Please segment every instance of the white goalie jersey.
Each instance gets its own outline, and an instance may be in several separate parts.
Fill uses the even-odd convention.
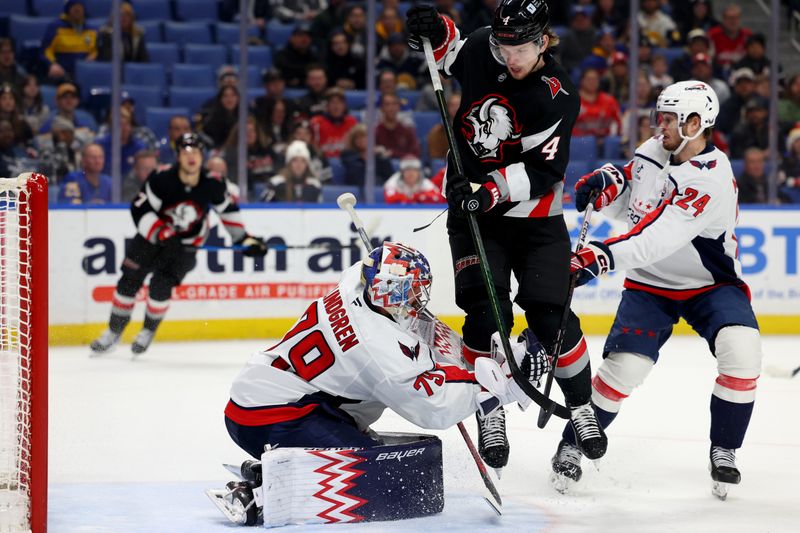
[[[658,137],[652,137],[638,148],[625,170],[628,187],[602,213],[627,222],[629,230],[622,235],[606,240],[614,259],[614,270],[627,270],[625,287],[658,294],[669,298],[683,300],[721,285],[743,285],[735,231],[738,215],[737,185],[727,155],[709,143],[701,153],[680,164],[673,164]]]
[[[314,301],[287,334],[276,345],[253,354],[232,385],[226,416],[236,422],[250,425],[273,423],[298,417],[322,402],[335,403],[352,415],[363,431],[388,407],[410,421],[424,428],[437,429],[447,428],[474,414],[478,408],[476,395],[480,390],[472,372],[468,371],[460,360],[460,340],[456,335],[432,337],[435,323],[407,330],[392,320],[371,310],[364,301],[360,262],[346,270],[339,285],[324,297]],[[258,409],[283,405],[282,409]]]

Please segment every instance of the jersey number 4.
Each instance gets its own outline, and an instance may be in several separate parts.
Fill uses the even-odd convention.
[[[334,364],[335,360],[334,353],[326,341],[322,332],[318,330],[312,330],[295,343],[288,353],[289,362],[297,375],[306,381],[310,381],[322,374]],[[311,329],[318,324],[317,302],[314,302],[294,327],[284,336],[279,345]]]
[[[544,160],[553,160],[555,157],[558,150],[558,146],[560,141],[560,136],[554,137],[542,147],[541,152],[547,155]]]
[[[686,188],[683,196],[675,205],[687,211],[691,206],[695,211],[693,216],[696,217],[703,212],[704,209],[710,200],[710,196],[706,194],[697,199],[698,191],[692,188]]]

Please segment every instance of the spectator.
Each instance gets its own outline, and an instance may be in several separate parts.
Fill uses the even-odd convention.
[[[724,133],[729,135],[742,118],[742,111],[746,103],[755,93],[754,74],[752,70],[748,68],[741,68],[733,71],[730,77],[730,85],[734,88],[731,96],[721,105],[719,113],[715,122],[715,128]]]
[[[380,53],[378,63],[376,67],[378,71],[390,70],[396,74],[398,87],[408,90],[417,90],[418,80],[423,67],[423,60],[418,54],[412,55],[409,50],[404,35],[400,33],[395,33],[390,35]]]
[[[239,78],[238,73],[235,67],[228,65],[224,65],[217,70],[217,85],[218,93],[204,102],[200,108],[199,112],[192,117],[195,126],[200,126],[210,115],[218,102],[219,91],[227,87],[234,87],[238,92]],[[210,139],[206,135],[206,140]]]
[[[112,202],[112,178],[103,172],[105,156],[103,148],[97,144],[88,144],[83,150],[81,166],[83,170],[72,172],[65,177],[60,187],[58,198],[58,203],[80,204],[103,204]]]
[[[795,74],[788,79],[784,96],[779,100],[778,104],[779,122],[786,124],[793,125],[800,122],[800,74]]]
[[[9,38],[3,36],[0,40],[0,85],[9,84],[16,89],[21,89],[26,78],[24,70],[16,63],[14,47],[13,41]]]
[[[772,93],[771,89],[770,76],[765,74],[760,74],[754,76],[755,90],[755,94],[762,96],[765,100],[770,100]]]
[[[277,100],[268,111],[268,120],[261,128],[267,135],[271,139],[271,143],[275,151],[283,151],[289,139],[290,127],[292,120],[288,113],[288,100]]]
[[[314,19],[326,6],[326,0],[270,0],[272,11],[272,15],[284,23],[297,23]]]
[[[216,178],[226,178],[228,185],[228,190],[231,191],[233,190],[231,186],[234,185],[232,181],[228,179],[229,176],[227,163],[224,158],[217,156],[211,157],[206,161],[205,167],[209,175]],[[236,187],[235,201],[239,203],[238,187]]]
[[[741,159],[748,148],[758,148],[765,151],[768,147],[768,103],[762,96],[752,96],[745,105],[745,119],[735,127],[730,137],[730,151],[732,159]]]
[[[652,89],[645,71],[641,68],[638,75],[636,105],[632,108],[628,107],[622,116],[621,123],[621,138],[623,146],[627,146],[630,135],[630,115],[635,113],[637,129],[640,117],[647,117],[649,122],[651,112],[655,107],[657,94]]]
[[[7,118],[0,118],[0,177],[6,178],[15,176],[20,173],[17,167],[18,161],[26,156],[24,146],[16,139],[15,132],[13,125]]]
[[[592,50],[592,56],[596,56],[604,61],[603,69],[611,60],[613,54],[619,51],[616,39],[616,33],[612,27],[604,26],[597,31],[596,43]]]
[[[73,123],[63,117],[57,116],[52,122],[52,127],[49,134],[40,135],[37,139],[39,158],[38,168],[43,174],[47,175],[51,182],[60,183],[67,174],[74,171],[80,167],[81,152],[86,143],[84,139],[77,135]]]
[[[621,121],[619,104],[611,95],[599,90],[600,76],[596,69],[590,68],[583,71],[580,79],[579,90],[581,101],[581,109],[573,130],[573,136],[582,136],[591,135],[596,137],[601,142],[604,137],[610,134],[616,134],[620,131]]]
[[[596,8],[592,17],[593,26],[597,28],[607,28],[616,33],[623,29],[628,18],[627,9],[623,6],[623,2],[615,2],[615,0],[597,0],[596,4]]]
[[[399,88],[397,76],[392,70],[386,70],[379,73],[377,88],[379,95],[375,104],[379,107],[382,95],[391,94],[397,96],[400,102],[401,108],[400,121],[413,126],[413,122],[410,102],[405,98],[400,96],[398,93]],[[433,104],[432,110],[438,110],[435,93],[431,90],[429,95],[423,94],[420,95],[420,100],[430,97],[434,100],[431,103]],[[445,97],[446,99],[449,94],[448,86],[443,82]]]
[[[124,176],[131,172],[134,162],[135,155],[139,152],[148,149],[147,145],[133,135],[133,120],[131,114],[124,108],[120,108],[119,115],[121,154],[120,175]],[[111,151],[112,141],[110,131],[108,135],[96,138],[95,142],[102,147],[104,154],[110,154],[105,159],[105,166],[101,168],[105,174],[111,174]]]
[[[48,66],[47,76],[52,80],[61,80],[74,77],[75,62],[79,60],[94,60],[97,55],[96,43],[97,39],[97,33],[95,29],[87,26],[85,22],[85,8],[83,0],[65,0],[63,8],[63,14],[56,20],[49,24],[42,39],[43,58]]]
[[[732,69],[747,68],[751,69],[755,75],[769,75],[771,61],[766,55],[766,46],[764,34],[758,33],[749,36],[745,45],[745,54],[743,58],[738,61],[733,65]]]
[[[291,118],[298,110],[296,103],[293,100],[285,98],[285,82],[281,73],[278,69],[273,67],[265,71],[262,76],[262,82],[265,90],[265,94],[256,98],[253,107],[253,112],[256,118],[265,129],[270,122],[270,115],[275,103],[280,100],[284,102],[287,117]]]
[[[351,45],[351,53],[356,57],[364,60],[366,56],[366,46],[367,42],[366,27],[366,13],[364,9],[361,5],[352,5],[349,9],[343,29],[346,34]]]
[[[592,10],[592,6],[579,4],[572,7],[572,17],[569,28],[566,32],[560,44],[560,58],[563,65],[568,72],[579,66],[582,60],[586,57],[591,54],[596,42],[596,30],[592,25],[591,16]]]
[[[615,52],[611,58],[611,64],[602,81],[600,89],[610,94],[619,102],[627,103],[629,91],[629,79],[628,56],[623,52]]]
[[[789,203],[800,203],[800,128],[794,128],[789,133],[787,137],[786,148],[786,154],[779,168],[778,176],[778,180],[780,195]]]
[[[306,118],[324,113],[326,108],[325,97],[325,93],[328,87],[328,80],[326,72],[323,66],[319,64],[312,64],[307,67],[305,78],[305,85],[309,91],[297,101],[297,106],[300,113]]]
[[[310,28],[306,22],[295,27],[285,47],[277,52],[274,59],[274,64],[283,73],[287,87],[298,88],[302,86],[309,65],[319,63],[319,59],[312,47]]]
[[[638,20],[641,32],[648,37],[650,41],[658,47],[667,47],[672,44],[680,41],[680,34],[676,25],[672,18],[661,10],[660,0],[642,0]]]
[[[317,203],[321,201],[321,182],[313,175],[310,165],[310,153],[305,143],[299,140],[291,142],[286,150],[286,166],[267,182],[267,189],[262,200],[269,202],[308,202]]]
[[[0,119],[4,119],[9,121],[14,129],[15,137],[16,141],[25,145],[29,143],[34,136],[29,124],[25,120],[20,108],[15,90],[13,86],[9,84],[4,84],[0,86]]]
[[[659,93],[666,87],[674,83],[674,79],[668,72],[669,68],[669,64],[665,56],[659,54],[652,57],[650,72],[648,77],[648,81],[654,92]]]
[[[748,38],[752,34],[751,30],[741,27],[741,8],[736,4],[729,4],[723,9],[721,25],[710,28],[708,35],[714,46],[717,62],[722,68],[727,69],[733,64],[740,60],[744,56],[745,44]]]
[[[421,163],[419,159],[411,155],[406,155],[400,162],[400,170],[391,176],[384,185],[384,197],[387,204],[422,204],[441,203],[445,201],[439,189],[427,178],[423,176]]]
[[[224,86],[219,91],[217,95],[216,101],[209,114],[203,121],[202,126],[202,131],[209,136],[213,143],[214,148],[221,148],[228,136],[232,127],[238,120],[238,108],[240,101],[240,97],[238,89],[232,86]]]
[[[121,189],[121,200],[126,203],[130,203],[138,194],[143,184],[152,172],[156,170],[158,166],[157,152],[147,150],[138,152],[134,157],[134,163],[131,172],[127,174],[123,177]]]
[[[90,113],[78,108],[80,101],[77,88],[73,83],[61,83],[56,90],[56,108],[44,123],[39,133],[46,133],[50,131],[51,123],[55,117],[60,117],[65,119],[72,123],[76,130],[76,134],[80,137],[92,137],[97,128],[96,122]]]
[[[346,139],[345,148],[341,153],[341,161],[345,171],[344,183],[348,185],[352,185],[364,188],[366,169],[367,135],[366,125],[358,124],[350,130]],[[375,182],[379,185],[385,182],[394,172],[386,151],[377,145],[375,151]]]
[[[21,87],[21,93],[22,97],[21,108],[24,114],[25,119],[33,132],[38,132],[45,121],[50,114],[50,108],[44,103],[37,77],[27,74]]]
[[[432,127],[428,134],[427,138],[428,156],[433,159],[444,159],[449,149],[449,146],[443,124],[439,122]],[[456,115],[461,103],[461,93],[453,93],[447,100],[448,112],[448,116],[452,118]]]
[[[736,177],[738,188],[738,198],[739,204],[762,204],[767,203],[767,181],[765,161],[765,154],[762,149],[751,147],[744,151],[744,166],[742,175]]]
[[[412,127],[401,124],[399,120],[400,105],[399,98],[392,94],[386,94],[381,97],[380,111],[382,116],[375,128],[375,144],[385,147],[391,158],[401,158],[407,155],[420,156],[420,148],[415,129]]]
[[[328,182],[332,177],[332,172],[329,161],[314,143],[311,129],[308,121],[299,121],[293,125],[289,138],[289,142],[299,140],[304,142],[310,153],[310,166],[313,174],[322,182]]]
[[[148,62],[149,58],[146,46],[145,33],[143,29],[135,23],[135,15],[133,7],[127,2],[121,2],[120,7],[120,23],[123,49],[122,60],[126,62]],[[112,37],[113,27],[113,13],[107,24],[100,28],[97,39],[98,61],[112,61],[113,55],[112,49],[113,41]]]
[[[710,0],[691,0],[691,8],[687,17],[681,21],[681,31],[682,35],[687,36],[692,30],[701,29],[707,32],[713,27],[718,25],[719,23],[713,16]]]
[[[170,165],[176,162],[176,141],[182,137],[185,133],[191,133],[191,128],[189,120],[185,116],[179,115],[175,115],[170,118],[167,134],[167,137],[161,139],[159,143],[159,154],[158,159],[163,164]]]
[[[149,127],[138,124],[135,117],[135,101],[126,90],[121,93],[121,109],[125,109],[130,117],[132,130],[132,136],[143,144],[147,150],[156,150],[159,145],[159,141],[154,132]],[[97,137],[102,137],[110,134],[110,118],[108,122],[100,126],[97,133]]]
[[[675,81],[684,81],[690,79],[694,59],[697,54],[703,54],[711,58],[711,43],[705,31],[701,29],[693,29],[687,36],[687,42],[686,51],[680,56],[674,59],[670,67],[670,74]]]
[[[328,0],[328,5],[312,20],[311,27],[311,33],[315,41],[315,45],[319,50],[324,47],[326,37],[332,34],[334,29],[342,27],[345,23],[345,17],[347,9],[347,2],[344,0]]]
[[[378,20],[375,25],[375,30],[377,35],[379,48],[387,43],[391,35],[396,34],[402,34],[403,30],[403,23],[396,8],[384,6]]]
[[[712,61],[711,57],[705,54],[699,53],[694,56],[691,74],[691,79],[698,80],[705,82],[715,91],[721,105],[730,97],[730,90],[728,84],[714,76]]]
[[[348,114],[347,104],[343,91],[338,88],[330,88],[326,93],[326,113],[311,118],[310,123],[315,142],[326,157],[338,157],[343,147],[347,134],[357,123],[356,118]]]
[[[256,184],[266,184],[268,178],[275,173],[277,156],[270,146],[270,138],[258,124],[254,117],[248,115],[246,126],[246,152],[247,186],[250,192],[254,191]],[[235,182],[238,175],[238,123],[231,130],[223,151],[226,164]]]
[[[356,58],[350,51],[350,44],[344,32],[338,29],[332,33],[329,38],[325,61],[327,78],[330,84],[346,90],[356,89],[361,90],[365,88],[366,78],[364,60]]]

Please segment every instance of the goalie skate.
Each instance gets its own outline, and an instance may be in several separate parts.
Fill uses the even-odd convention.
[[[90,344],[90,348],[92,352],[91,356],[99,356],[111,352],[118,344],[120,339],[120,335],[113,332],[109,329],[106,329],[101,335]]]
[[[251,483],[231,481],[227,484],[225,489],[210,489],[205,491],[207,495],[218,509],[233,523],[238,525],[251,526],[255,525],[258,521],[261,514],[261,507],[258,505],[254,490],[259,487],[253,487]]]
[[[723,448],[718,446],[712,446],[710,452],[710,462],[709,467],[712,480],[712,493],[721,500],[726,500],[729,488],[732,485],[739,484],[741,480],[741,475],[735,464],[735,450]]]
[[[581,479],[582,475],[582,469],[580,465],[582,456],[580,449],[564,440],[561,440],[558,446],[557,451],[551,460],[552,470],[550,477],[551,485],[560,493],[565,493]]]

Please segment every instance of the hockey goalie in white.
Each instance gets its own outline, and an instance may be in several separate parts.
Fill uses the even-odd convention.
[[[713,493],[724,500],[729,485],[740,483],[741,475],[735,463],[735,451],[742,445],[754,404],[756,383],[761,367],[761,341],[747,286],[742,279],[735,232],[738,216],[737,187],[728,157],[709,141],[719,108],[717,96],[708,84],[692,80],[669,85],[658,97],[654,123],[658,133],[640,146],[622,173],[610,163],[581,178],[576,185],[576,208],[584,211],[592,193],[598,194],[593,206],[605,214],[627,222],[629,230],[622,235],[590,244],[573,256],[571,267],[581,285],[610,270],[626,270],[625,290],[604,349],[604,360],[593,380],[593,400],[599,421],[606,427],[617,414],[624,399],[641,384],[657,360],[660,348],[667,340],[680,317],[706,340],[717,362],[718,372],[711,397],[710,466]],[[552,463],[555,487],[562,491],[581,477],[580,452],[575,446],[570,428],[566,428]]]

